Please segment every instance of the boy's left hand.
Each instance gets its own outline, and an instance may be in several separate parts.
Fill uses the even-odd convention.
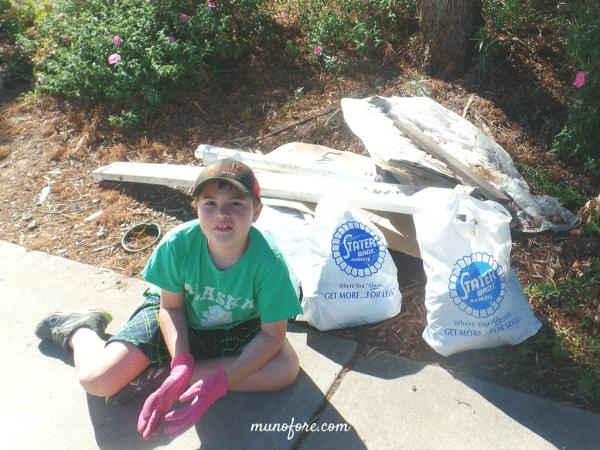
[[[153,435],[158,434],[161,422],[166,413],[177,399],[181,392],[183,392],[189,384],[193,375],[194,365],[194,359],[192,355],[188,353],[181,353],[171,360],[171,371],[168,377],[159,388],[146,399],[138,420],[138,432],[142,433],[144,439],[148,439]]]
[[[219,371],[200,380],[189,388],[179,399],[182,403],[193,399],[190,404],[171,412],[165,416],[165,420],[170,423],[165,427],[164,431],[169,434],[170,438],[174,439],[182,434],[200,420],[202,416],[216,400],[225,395],[228,390],[228,386],[227,379],[223,370]]]

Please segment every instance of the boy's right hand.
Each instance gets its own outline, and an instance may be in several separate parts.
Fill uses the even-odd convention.
[[[148,439],[153,435],[157,435],[165,415],[174,403],[185,391],[189,385],[192,377],[194,366],[194,359],[190,353],[182,353],[173,358],[171,365],[171,371],[169,376],[163,383],[159,389],[149,396],[145,402],[139,417],[137,429],[142,434],[144,439]]]

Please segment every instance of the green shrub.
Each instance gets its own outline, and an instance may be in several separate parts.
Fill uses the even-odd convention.
[[[600,36],[600,7],[597,0],[587,0],[577,13],[577,19],[566,28],[565,40],[567,44],[567,57],[580,78],[582,73],[586,80],[582,86],[581,82],[574,83],[574,98],[570,103],[568,110],[568,119],[565,127],[557,137],[553,146],[559,156],[566,158],[575,158],[584,162],[585,169],[589,171],[600,168]]]
[[[15,43],[15,36],[25,31],[33,25],[33,17],[27,4],[20,7],[14,2],[10,0],[0,0],[0,87],[14,87],[20,83],[25,83],[30,81],[32,72],[32,66],[28,55],[24,47]]]
[[[7,27],[9,24],[6,23],[6,17],[9,12],[14,9],[13,5],[11,0],[0,0],[0,29]]]
[[[494,65],[495,59],[502,45],[494,38],[488,35],[485,25],[478,29],[476,34],[472,40],[475,41],[475,52],[473,58],[474,66],[476,72],[487,72]]]
[[[594,290],[590,287],[590,283],[594,281],[593,277],[588,274],[584,274],[583,276],[571,278],[567,278],[563,281],[555,282],[550,283],[544,280],[538,283],[529,286],[523,289],[526,295],[543,303],[548,303],[556,307],[564,308],[569,311],[577,310],[578,302],[588,299],[593,299],[594,295]]]
[[[28,37],[23,37],[34,57],[38,69],[39,91],[55,95],[63,94],[86,101],[109,100],[120,113],[111,117],[111,123],[130,125],[137,123],[146,115],[153,114],[175,98],[177,93],[205,80],[217,71],[224,62],[243,53],[255,40],[269,37],[271,21],[260,9],[263,2],[250,0],[224,0],[195,4],[186,0],[57,0],[52,9]]]
[[[14,35],[23,30],[23,29],[20,25],[22,18],[19,8],[10,0],[0,0],[0,40],[5,39],[10,35]]]
[[[575,185],[564,183],[561,187],[548,178],[542,170],[519,163],[515,163],[516,167],[523,172],[528,174],[532,179],[535,186],[544,191],[548,195],[557,199],[562,206],[569,207],[578,207],[583,205],[585,199]]]
[[[504,1],[492,0],[483,0],[483,12],[486,19],[489,24],[497,33],[504,32],[510,34],[516,34],[528,28],[536,26],[540,23],[541,15],[536,9],[536,5],[532,5],[532,0],[508,0]]]
[[[341,64],[338,59],[340,52],[349,51],[367,54],[383,50],[383,43],[395,40],[399,32],[410,24],[415,23],[416,11],[416,2],[412,0],[374,0],[370,1],[358,0],[297,0],[289,10],[306,35],[307,44],[316,57],[323,59],[327,68],[336,68]]]

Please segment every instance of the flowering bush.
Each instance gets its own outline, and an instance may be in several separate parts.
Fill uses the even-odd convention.
[[[597,0],[588,0],[578,12],[578,19],[575,23],[571,24],[565,37],[567,44],[567,51],[569,59],[578,72],[573,83],[574,98],[569,105],[569,116],[565,127],[554,142],[554,148],[560,156],[568,158],[573,157],[583,161],[587,170],[594,170],[600,168],[600,50],[598,44],[600,40],[600,7]]]
[[[321,56],[328,68],[339,67],[337,63],[331,64],[327,61],[337,61],[335,55],[345,51],[356,51],[363,54],[384,50],[383,43],[404,28],[408,22],[416,20],[416,2],[412,0],[373,0],[369,1],[361,0],[296,0],[290,10],[291,14],[297,21],[305,33],[308,44],[313,50],[314,56]]]
[[[583,72],[579,72],[576,76],[575,81],[573,84],[576,88],[580,88],[584,86],[585,84],[585,73]]]
[[[108,63],[111,65],[115,64],[121,60],[121,58],[119,54],[118,53],[114,53],[108,57]]]
[[[15,35],[26,30],[33,24],[33,16],[30,12],[29,4],[31,0],[27,0],[24,5],[19,7],[16,3],[10,0],[0,0],[0,89],[6,87],[13,87],[22,83],[27,83],[31,77],[32,69],[31,62],[25,49],[20,45],[15,43]]]
[[[268,17],[258,12],[263,2],[254,0],[221,0],[214,2],[193,2],[186,0],[90,0],[83,2],[76,0],[57,0],[52,7],[52,11],[27,35],[21,37],[33,55],[39,81],[36,90],[53,94],[63,94],[86,101],[95,100],[109,100],[122,112],[112,117],[110,122],[130,125],[140,121],[145,115],[154,113],[175,98],[177,92],[204,81],[229,59],[246,51],[252,41],[269,37],[270,23]]]

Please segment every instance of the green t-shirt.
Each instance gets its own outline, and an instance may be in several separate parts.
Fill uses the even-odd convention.
[[[234,266],[224,271],[216,269],[209,255],[206,238],[200,228],[198,219],[178,226],[166,234],[151,256],[142,274],[145,279],[154,285],[151,289],[152,293],[160,294],[160,288],[176,293],[185,291],[185,304],[189,325],[196,329],[228,328],[250,319],[257,318],[264,322],[272,322],[292,318],[303,312],[291,281],[287,267],[281,254],[274,244],[253,227],[249,230],[250,243],[248,249]]]

